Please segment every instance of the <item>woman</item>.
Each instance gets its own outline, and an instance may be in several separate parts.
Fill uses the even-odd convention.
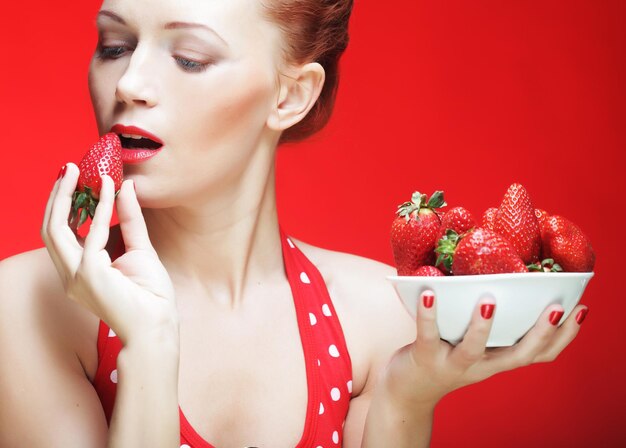
[[[100,135],[108,132],[159,139],[163,147],[150,159],[125,166],[125,183],[115,199],[111,180],[104,176],[101,200],[87,238],[83,241],[66,222],[79,171],[75,164],[66,164],[52,190],[41,229],[46,248],[13,257],[0,263],[0,285],[20,285],[0,292],[0,393],[12,407],[0,420],[0,446],[63,446],[236,447],[427,446],[435,404],[450,391],[522,365],[553,360],[578,333],[580,304],[559,328],[549,320],[563,310],[557,304],[546,309],[533,329],[515,347],[485,350],[493,299],[480,300],[464,340],[455,348],[439,339],[435,319],[437,298],[427,292],[419,301],[417,322],[410,319],[385,277],[396,269],[375,261],[314,247],[289,237],[278,224],[274,186],[274,158],[279,143],[304,139],[322,127],[331,112],[337,80],[337,63],[346,45],[351,1],[226,0],[196,1],[104,0],[97,21],[100,41],[90,67],[89,85]],[[113,207],[117,209],[121,225],[108,229]],[[127,148],[132,137],[121,136]],[[20,334],[19,348],[11,339]]]

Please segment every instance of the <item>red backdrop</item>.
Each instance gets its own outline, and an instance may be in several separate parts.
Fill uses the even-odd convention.
[[[623,427],[626,365],[622,348],[626,307],[619,277],[625,184],[622,176],[626,93],[625,1],[438,1],[399,0],[384,8],[381,2],[357,0],[351,25],[351,43],[342,63],[342,83],[333,119],[327,129],[307,143],[283,148],[279,156],[278,188],[279,212],[286,230],[310,243],[392,263],[388,236],[396,205],[409,199],[411,192],[444,189],[450,205],[464,205],[476,214],[497,203],[510,183],[517,181],[525,185],[536,205],[576,221],[591,239],[597,254],[596,274],[582,299],[591,309],[579,337],[554,363],[538,365],[503,374],[448,395],[437,408],[433,439],[434,447],[459,445],[504,446],[617,446],[626,443]],[[99,2],[8,2],[0,16],[3,68],[0,72],[1,124],[0,183],[2,219],[0,258],[41,246],[39,229],[46,199],[60,166],[67,161],[78,161],[84,149],[97,137],[86,81],[88,61],[96,41],[93,20]]]

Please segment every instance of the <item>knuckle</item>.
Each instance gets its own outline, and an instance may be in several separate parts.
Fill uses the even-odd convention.
[[[512,354],[512,363],[514,368],[522,367],[529,365],[532,361],[531,353],[527,350],[521,350],[519,346],[515,346],[514,350]]]
[[[428,324],[433,324],[436,322],[436,318],[434,314],[435,313],[420,313],[419,319]]]
[[[524,367],[529,365],[533,363],[534,359],[534,357],[529,353],[520,353],[516,358],[516,365],[519,367]]]
[[[560,353],[556,353],[552,352],[547,354],[546,354],[537,358],[536,361],[539,362],[552,362],[556,360],[558,358],[559,354]]]
[[[479,361],[482,355],[481,351],[473,349],[462,349],[459,353],[459,359],[463,365],[472,365]]]

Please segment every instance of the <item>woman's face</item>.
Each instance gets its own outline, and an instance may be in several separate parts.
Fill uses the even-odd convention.
[[[269,114],[277,105],[278,85],[277,70],[281,63],[281,37],[277,27],[263,19],[260,0],[104,0],[97,18],[99,44],[89,67],[89,88],[100,135],[109,132],[114,124],[139,127],[160,138],[165,145],[157,155],[142,163],[125,166],[125,177],[134,179],[144,207],[167,207],[214,194],[230,183],[234,184],[255,157],[261,141],[277,137],[276,132],[266,126]]]

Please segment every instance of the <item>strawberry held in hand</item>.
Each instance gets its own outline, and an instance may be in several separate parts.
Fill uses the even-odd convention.
[[[442,191],[435,191],[429,201],[427,195],[416,192],[412,194],[412,201],[401,204],[398,208],[397,217],[393,222],[391,232],[391,243],[396,267],[399,275],[410,275],[422,265],[433,265],[435,257],[434,252],[441,221],[435,210],[446,205]]]
[[[80,173],[76,190],[73,196],[71,219],[72,223],[79,219],[76,228],[80,227],[88,217],[93,219],[101,188],[101,175],[109,175],[114,182],[115,193],[119,193],[123,180],[123,168],[121,144],[119,137],[114,133],[107,133],[96,142],[84,156],[79,165]]]

